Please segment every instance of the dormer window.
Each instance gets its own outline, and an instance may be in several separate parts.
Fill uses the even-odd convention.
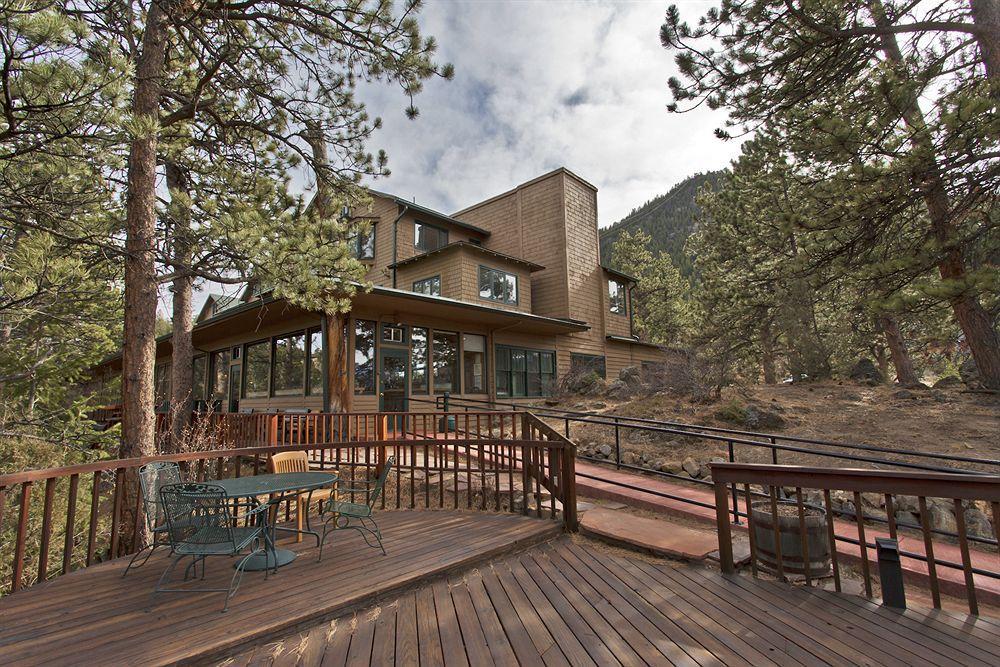
[[[448,234],[447,230],[420,222],[414,223],[414,246],[418,252],[424,253],[436,250],[448,244]]]
[[[479,298],[515,305],[518,303],[518,279],[516,275],[497,269],[484,266],[479,266]]]
[[[608,286],[609,308],[610,312],[623,315],[626,314],[626,296],[624,283],[616,280],[608,280]]]

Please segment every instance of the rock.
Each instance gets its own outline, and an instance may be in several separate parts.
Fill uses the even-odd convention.
[[[641,378],[641,372],[639,367],[635,366],[628,366],[621,369],[619,373],[619,380],[621,381],[631,388],[637,388],[642,385]]]
[[[601,402],[596,402],[590,407],[594,410],[602,410],[606,408],[607,407],[605,403]]]
[[[679,474],[683,471],[682,462],[674,460],[672,461],[666,461],[661,464],[658,469],[663,472],[666,472],[674,474]]]
[[[862,493],[861,495],[863,507],[878,509],[884,507],[884,497],[882,494],[874,493]]]
[[[841,399],[846,401],[855,402],[859,402],[863,400],[861,394],[854,392],[847,392],[841,395]]]
[[[775,412],[766,410],[754,405],[750,405],[745,410],[744,422],[747,427],[755,429],[761,428],[766,429],[779,429],[785,426],[785,419]]]
[[[907,389],[903,389],[896,391],[892,394],[892,398],[897,399],[910,400],[918,398],[913,392]]]
[[[962,363],[959,368],[959,372],[962,382],[970,389],[980,389],[984,388],[981,374],[973,358],[970,356],[967,360]]]
[[[849,372],[849,376],[852,380],[866,384],[873,385],[880,384],[883,380],[883,376],[872,360],[867,358],[860,358],[854,365]]]
[[[955,387],[962,384],[962,379],[956,375],[947,375],[940,378],[933,384],[933,388],[937,389]]]
[[[700,477],[701,469],[701,465],[692,457],[688,456],[682,461],[681,466],[684,472],[688,473],[691,477],[696,478]]]
[[[898,510],[894,514],[897,525],[907,525],[910,527],[920,527],[920,521],[919,516],[915,513],[910,511]]]
[[[544,404],[548,406],[556,406],[560,404],[559,400],[555,398],[547,398],[544,400]]]
[[[984,512],[977,508],[971,507],[965,510],[965,517],[967,530],[969,534],[977,537],[989,538],[993,537],[993,527],[990,519]]]
[[[615,380],[607,385],[605,392],[605,394],[608,398],[617,399],[628,399],[632,394],[632,388],[623,381],[621,380]]]
[[[897,512],[903,512],[912,513],[915,515],[919,513],[919,504],[917,496],[898,495],[893,497],[893,504],[894,508]]]
[[[605,444],[598,447],[597,452],[600,455],[605,458],[609,458],[612,453],[612,446]]]
[[[922,391],[931,389],[931,387],[923,383],[918,381],[919,382],[903,385],[904,388],[909,390]]]
[[[957,525],[955,517],[952,511],[938,504],[933,504],[929,509],[930,529],[954,533],[957,529]]]

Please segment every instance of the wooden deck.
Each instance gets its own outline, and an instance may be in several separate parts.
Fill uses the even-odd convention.
[[[1000,626],[996,621],[932,611],[893,612],[860,598],[740,577],[728,578],[708,569],[642,558],[621,557],[589,543],[563,537],[384,601],[379,605],[334,619],[220,662],[227,667],[250,665],[515,665],[803,665],[1000,665]]]
[[[366,546],[356,530],[329,536],[322,563],[316,563],[315,541],[308,537],[298,544],[286,538],[281,543],[302,552],[300,558],[265,581],[263,573],[247,573],[227,613],[222,613],[223,593],[161,594],[150,608],[150,594],[167,561],[163,549],[144,566],[121,578],[126,561],[121,560],[86,568],[0,599],[0,665],[154,665],[204,661],[358,607],[370,605],[373,599],[560,534],[560,523],[513,515],[441,511],[391,511],[378,514],[388,556]],[[209,561],[205,586],[227,586],[232,573],[230,559],[218,558]]]
[[[725,577],[713,570],[622,553],[561,532],[557,522],[507,515],[443,511],[393,511],[380,514],[389,556],[368,549],[354,531],[332,538],[322,563],[316,563],[314,541],[295,545],[303,557],[266,582],[260,573],[249,574],[224,615],[221,594],[165,595],[148,611],[150,592],[165,563],[162,555],[122,580],[120,561],[92,567],[0,599],[0,665],[126,664],[323,665],[643,665],[1000,665],[1000,621],[937,611],[893,612],[860,598],[742,577]],[[208,569],[208,579],[228,578],[230,562],[222,558]]]

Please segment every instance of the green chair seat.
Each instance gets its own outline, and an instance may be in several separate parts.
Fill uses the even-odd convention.
[[[332,502],[328,511],[344,515],[347,515],[358,518],[372,516],[372,508],[366,504],[347,502]]]
[[[174,550],[175,554],[192,555],[231,555],[234,551],[238,552],[250,545],[254,540],[258,538],[261,532],[259,526],[239,527],[231,527],[209,526],[200,529],[192,535],[185,537],[184,542],[175,546]]]
[[[370,490],[340,486],[336,490],[340,495],[349,494],[353,497],[357,493],[366,499],[363,503],[332,501],[323,505],[321,509],[321,515],[331,515],[325,520],[323,533],[320,539],[318,560],[322,560],[323,548],[327,535],[333,531],[348,529],[356,530],[360,533],[368,546],[380,548],[384,556],[386,554],[381,537],[381,533],[374,518],[374,508],[376,502],[383,492],[389,474],[395,463],[395,458],[391,456],[386,460],[383,468]]]

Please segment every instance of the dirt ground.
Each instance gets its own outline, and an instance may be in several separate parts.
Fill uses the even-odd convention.
[[[872,387],[846,382],[831,382],[814,384],[763,386],[727,391],[719,403],[697,405],[682,397],[660,394],[625,401],[573,397],[561,400],[553,409],[592,410],[597,412],[797,436],[833,441],[1000,460],[1000,395],[964,392],[960,387],[905,391],[889,386]],[[689,455],[700,461],[727,454],[726,443],[673,434],[621,429],[622,450],[677,462]],[[614,427],[573,423],[570,436],[579,444],[614,444]],[[822,466],[841,465],[864,467],[871,464],[850,463],[838,458],[783,451],[779,453],[779,463]],[[750,427],[738,418],[747,405],[777,416],[785,423],[774,427]],[[737,460],[747,462],[771,462],[770,449],[736,445]],[[997,465],[978,466],[954,464],[963,467],[977,467],[995,472],[1000,471]],[[833,451],[838,449],[803,445],[806,449]],[[898,458],[894,455],[871,454],[877,457]]]

